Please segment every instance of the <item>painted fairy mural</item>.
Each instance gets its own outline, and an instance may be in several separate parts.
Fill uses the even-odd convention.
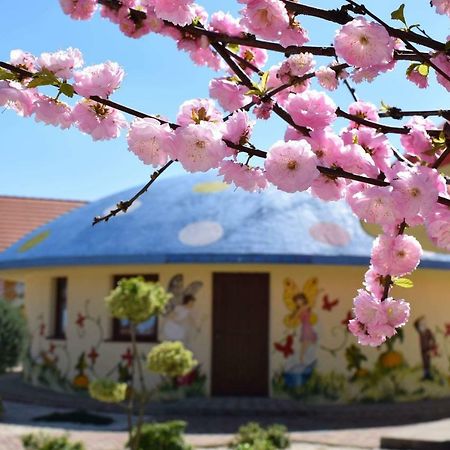
[[[319,290],[317,278],[311,278],[305,282],[301,290],[292,279],[287,278],[284,282],[284,287],[283,300],[288,312],[284,317],[285,335],[282,341],[274,344],[275,350],[282,352],[286,360],[284,368],[283,377],[285,384],[292,387],[303,384],[311,375],[316,363],[316,351],[318,339],[318,334],[316,329],[317,319],[317,315],[314,310]]]

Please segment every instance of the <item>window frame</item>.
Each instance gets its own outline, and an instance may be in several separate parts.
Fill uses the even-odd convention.
[[[112,330],[111,336],[111,340],[115,342],[131,342],[131,337],[129,333],[124,332],[121,326],[121,320],[116,318],[112,318],[111,328]],[[153,273],[148,273],[144,274],[130,274],[112,275],[112,288],[116,288],[118,281],[124,278],[130,278],[139,276],[143,277],[145,281],[152,282],[159,282],[159,274]],[[158,342],[158,328],[159,323],[158,316],[156,316],[155,331],[152,335],[140,334],[138,331],[136,334],[136,340],[139,342]]]
[[[67,330],[68,329],[64,329],[64,311],[67,316],[68,306],[67,296],[68,286],[68,277],[57,277],[53,279],[53,304],[54,308],[53,319],[53,334],[51,338],[65,340],[67,337]],[[65,327],[67,328],[67,322]]]

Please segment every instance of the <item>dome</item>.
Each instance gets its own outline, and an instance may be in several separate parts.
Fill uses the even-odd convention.
[[[109,196],[76,209],[37,229],[0,254],[0,269],[70,265],[164,263],[284,263],[364,265],[368,263],[373,237],[366,233],[346,202],[322,202],[305,192],[292,194],[284,193],[272,187],[260,193],[249,193],[220,182],[216,174],[212,172],[160,179],[148,191],[135,202],[126,214],[120,214],[108,221],[91,226],[93,217],[105,214],[120,201],[130,199],[139,188],[135,188]],[[422,267],[450,268],[450,255],[425,252]]]

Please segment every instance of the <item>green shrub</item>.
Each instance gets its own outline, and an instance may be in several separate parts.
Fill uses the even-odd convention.
[[[19,310],[8,302],[0,299],[0,373],[4,373],[9,368],[16,366],[19,362],[24,352],[26,339],[26,329],[25,322]]]
[[[236,450],[269,450],[284,449],[289,447],[290,443],[286,427],[278,424],[271,425],[265,429],[255,422],[249,422],[249,423],[240,427],[238,433],[230,445],[230,447]]]
[[[147,365],[148,369],[155,372],[166,376],[173,377],[181,376],[186,374],[193,370],[198,363],[193,357],[193,353],[189,350],[185,348],[183,343],[179,341],[167,341],[157,345],[152,348],[147,357]]]
[[[183,435],[186,427],[186,422],[182,421],[167,421],[169,422],[157,423],[152,423],[144,424],[142,427],[139,445],[137,447],[138,450],[192,450],[191,446],[185,443]],[[136,430],[134,428],[132,438],[135,437]]]
[[[44,434],[38,433],[40,434],[29,434],[22,437],[22,443],[25,450],[85,450],[84,445],[80,442],[69,442],[68,436],[64,436],[54,437]]]
[[[127,391],[127,383],[120,383],[110,379],[98,379],[93,381],[89,385],[89,393],[91,397],[97,400],[108,403],[119,403],[125,400]]]

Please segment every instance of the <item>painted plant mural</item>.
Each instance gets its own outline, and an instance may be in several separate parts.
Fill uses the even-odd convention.
[[[415,319],[413,329],[408,329],[410,342],[414,337],[420,364],[411,364],[403,351],[405,333],[402,329],[395,337],[376,349],[363,348],[355,344],[347,330],[348,321],[352,318],[351,311],[347,312],[345,318],[341,317],[340,300],[332,296],[319,286],[318,278],[309,278],[302,285],[287,277],[284,281],[283,300],[285,311],[283,319],[283,335],[273,343],[275,370],[272,380],[274,395],[301,399],[311,401],[336,401],[340,402],[361,401],[397,401],[444,396],[450,394],[450,324],[445,324],[443,328],[436,326],[434,332],[423,315]],[[438,358],[446,360],[446,368],[434,363]],[[318,363],[328,357],[326,369]],[[323,341],[332,342],[333,346],[323,345]],[[328,326],[321,326],[322,321],[326,322]],[[334,325],[329,326],[330,318]]]
[[[98,369],[98,360],[103,357],[108,358],[104,349],[109,344],[100,315],[94,316],[90,311],[90,300],[84,300],[82,311],[78,311],[75,318],[69,318],[69,322],[75,326],[69,328],[76,331],[65,340],[54,340],[49,334],[49,327],[42,313],[37,317],[35,329],[30,330],[31,344],[28,350],[24,368],[25,377],[30,383],[42,385],[55,390],[75,392],[86,392],[91,380],[101,377],[110,377],[122,382],[128,382],[132,376],[131,369],[133,355],[131,346],[127,346],[124,351],[118,351],[109,368],[102,374]],[[206,316],[198,319],[195,309],[196,295],[204,285],[197,280],[185,287],[183,275],[177,274],[169,281],[168,290],[174,295],[164,314],[158,318],[159,340],[180,340],[190,349],[200,335]],[[163,379],[158,386],[158,396],[166,398],[205,395],[206,376],[199,365],[186,375],[172,379]],[[146,349],[142,348],[141,357],[145,362]],[[71,351],[72,345],[78,350],[77,354]]]

